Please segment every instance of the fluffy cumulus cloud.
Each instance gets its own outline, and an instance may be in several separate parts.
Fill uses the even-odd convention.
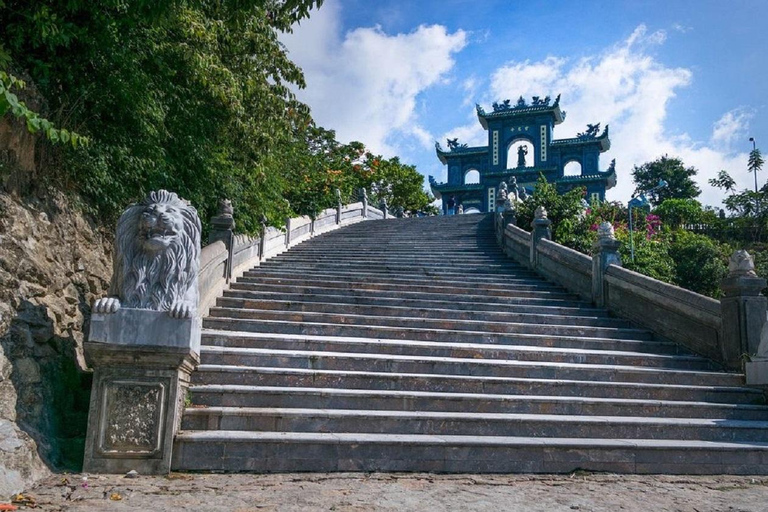
[[[418,94],[433,85],[445,80],[454,63],[452,56],[466,45],[467,34],[460,30],[450,34],[445,27],[437,25],[422,25],[410,32],[392,35],[387,34],[378,27],[360,28],[341,34],[339,23],[339,4],[328,0],[322,8],[292,34],[283,40],[289,50],[291,58],[303,68],[308,85],[306,90],[299,92],[299,97],[312,107],[313,116],[321,125],[335,128],[340,141],[361,140],[374,151],[392,155],[398,153],[392,142],[396,137],[411,136],[426,148],[433,144],[431,135],[420,125],[416,114]]]
[[[607,166],[610,158],[616,158],[619,178],[617,187],[609,191],[609,198],[626,201],[634,190],[630,173],[633,166],[652,160],[664,154],[679,156],[685,163],[699,169],[698,181],[703,192],[700,198],[706,204],[719,205],[722,198],[721,193],[707,184],[708,179],[715,176],[720,169],[728,169],[741,186],[746,186],[750,176],[745,172],[747,154],[733,151],[733,142],[744,138],[752,113],[737,107],[713,123],[710,140],[701,142],[692,140],[687,134],[673,133],[665,122],[670,103],[680,91],[690,84],[693,75],[688,69],[667,67],[652,55],[651,49],[663,44],[666,36],[663,31],[649,33],[645,26],[640,26],[625,40],[599,54],[575,60],[552,56],[538,62],[510,62],[497,69],[490,77],[490,93],[485,99],[488,103],[497,99],[562,94],[562,105],[568,113],[566,121],[557,128],[556,137],[561,138],[573,136],[589,123],[610,124],[612,147],[601,165]],[[462,132],[468,127],[459,127],[457,131]]]

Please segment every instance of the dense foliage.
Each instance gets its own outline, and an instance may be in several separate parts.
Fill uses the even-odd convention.
[[[323,0],[243,0],[231,3],[187,0],[103,0],[0,0],[0,68],[25,70],[47,101],[52,122],[90,138],[87,147],[62,149],[62,165],[48,178],[59,188],[79,192],[90,206],[107,220],[152,189],[168,187],[194,203],[204,220],[211,215],[222,196],[232,200],[240,228],[253,233],[262,214],[278,226],[288,214],[311,214],[336,202],[332,192],[337,186],[350,195],[351,189],[365,183],[378,186],[381,194],[409,209],[421,209],[429,202],[416,171],[396,160],[370,159],[360,144],[341,145],[335,139],[333,133],[314,126],[308,107],[297,101],[292,90],[305,85],[302,72],[289,58],[278,37],[320,4]],[[374,160],[387,166],[386,172],[375,169]]]

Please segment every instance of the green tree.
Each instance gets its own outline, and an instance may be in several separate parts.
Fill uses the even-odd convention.
[[[233,199],[240,228],[256,232],[262,212],[275,224],[292,212],[283,198],[285,182],[276,170],[291,154],[289,149],[295,130],[310,123],[309,108],[297,101],[290,87],[304,86],[301,70],[290,61],[278,37],[322,2],[317,0],[218,2],[154,1],[22,0],[5,0],[0,5],[0,45],[9,63],[27,71],[50,105],[54,123],[67,125],[93,141],[84,151],[63,150],[63,166],[46,181],[79,193],[106,219],[113,217],[126,205],[152,189],[163,187],[175,190],[198,206],[203,220],[212,214],[221,195]]]
[[[720,281],[727,273],[727,264],[730,251],[728,247],[711,239],[706,236],[688,232],[684,230],[676,230],[673,235],[673,240],[669,245],[668,254],[674,262],[674,283],[689,290],[712,297],[719,297],[721,292],[720,287]]]
[[[632,172],[633,180],[636,186],[635,194],[655,188],[661,179],[667,182],[666,187],[654,192],[650,198],[653,204],[659,204],[669,198],[684,199],[692,199],[698,197],[701,192],[693,178],[698,172],[694,167],[685,167],[682,161],[678,158],[673,158],[665,155],[653,161],[645,163],[639,166],[635,166]]]
[[[702,222],[705,213],[700,202],[693,199],[682,199],[673,198],[665,200],[654,209],[654,213],[660,217],[663,223],[671,228],[677,228],[684,224],[694,224]]]
[[[544,206],[552,223],[553,239],[561,244],[574,237],[574,233],[578,230],[579,215],[585,210],[582,201],[585,194],[585,188],[576,188],[562,194],[559,193],[555,184],[548,183],[545,177],[541,175],[536,184],[533,193],[519,204],[517,215],[519,225],[526,229],[530,229],[530,225],[534,218],[535,209],[539,206]]]

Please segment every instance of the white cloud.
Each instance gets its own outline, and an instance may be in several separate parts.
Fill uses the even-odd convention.
[[[562,57],[550,56],[539,62],[508,62],[491,74],[490,96],[483,99],[488,103],[507,98],[514,100],[521,95],[525,97],[562,94],[561,106],[568,112],[567,120],[556,128],[556,138],[572,137],[589,123],[600,122],[611,126],[612,149],[601,160],[604,168],[613,157],[617,159],[618,185],[608,193],[610,198],[626,202],[633,190],[631,168],[665,154],[681,157],[685,164],[699,168],[697,179],[702,190],[701,202],[718,205],[722,199],[721,193],[707,184],[708,179],[715,176],[720,169],[728,169],[741,186],[747,186],[746,153],[732,153],[731,142],[744,137],[752,114],[740,108],[726,113],[714,124],[711,141],[695,142],[686,133],[673,135],[665,124],[669,104],[680,90],[690,85],[692,74],[688,69],[667,67],[652,56],[649,50],[664,43],[666,35],[663,31],[649,33],[642,24],[625,40],[597,55],[582,58],[572,62]]]
[[[385,33],[380,27],[358,28],[340,36],[338,2],[331,0],[325,2],[322,8],[292,34],[282,38],[293,60],[304,69],[308,88],[298,93],[299,98],[311,105],[314,119],[321,125],[336,129],[338,139],[342,141],[360,140],[375,152],[393,155],[397,153],[390,139],[405,135],[412,136],[426,148],[432,146],[434,140],[419,123],[415,113],[417,95],[431,86],[443,82],[454,65],[453,55],[466,45],[468,34],[460,29],[450,34],[445,27],[438,25],[421,25],[410,33],[391,35]]]
[[[734,142],[743,142],[747,140],[748,134],[749,122],[755,114],[753,112],[744,108],[736,108],[724,114],[719,120],[714,123],[711,139],[712,143],[716,145],[723,145],[729,149],[733,146]]]

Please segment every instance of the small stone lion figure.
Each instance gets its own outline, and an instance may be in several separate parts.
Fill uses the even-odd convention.
[[[165,311],[173,318],[191,318],[196,311],[199,297],[198,281],[200,250],[201,224],[196,210],[176,194],[165,190],[158,190],[150,193],[143,201],[127,208],[120,218],[117,225],[113,274],[108,297],[96,300],[93,310],[97,313],[114,313],[121,307]]]
[[[756,277],[757,275],[755,271],[754,258],[745,250],[736,250],[729,259],[729,276],[736,277],[744,276],[751,277]]]

